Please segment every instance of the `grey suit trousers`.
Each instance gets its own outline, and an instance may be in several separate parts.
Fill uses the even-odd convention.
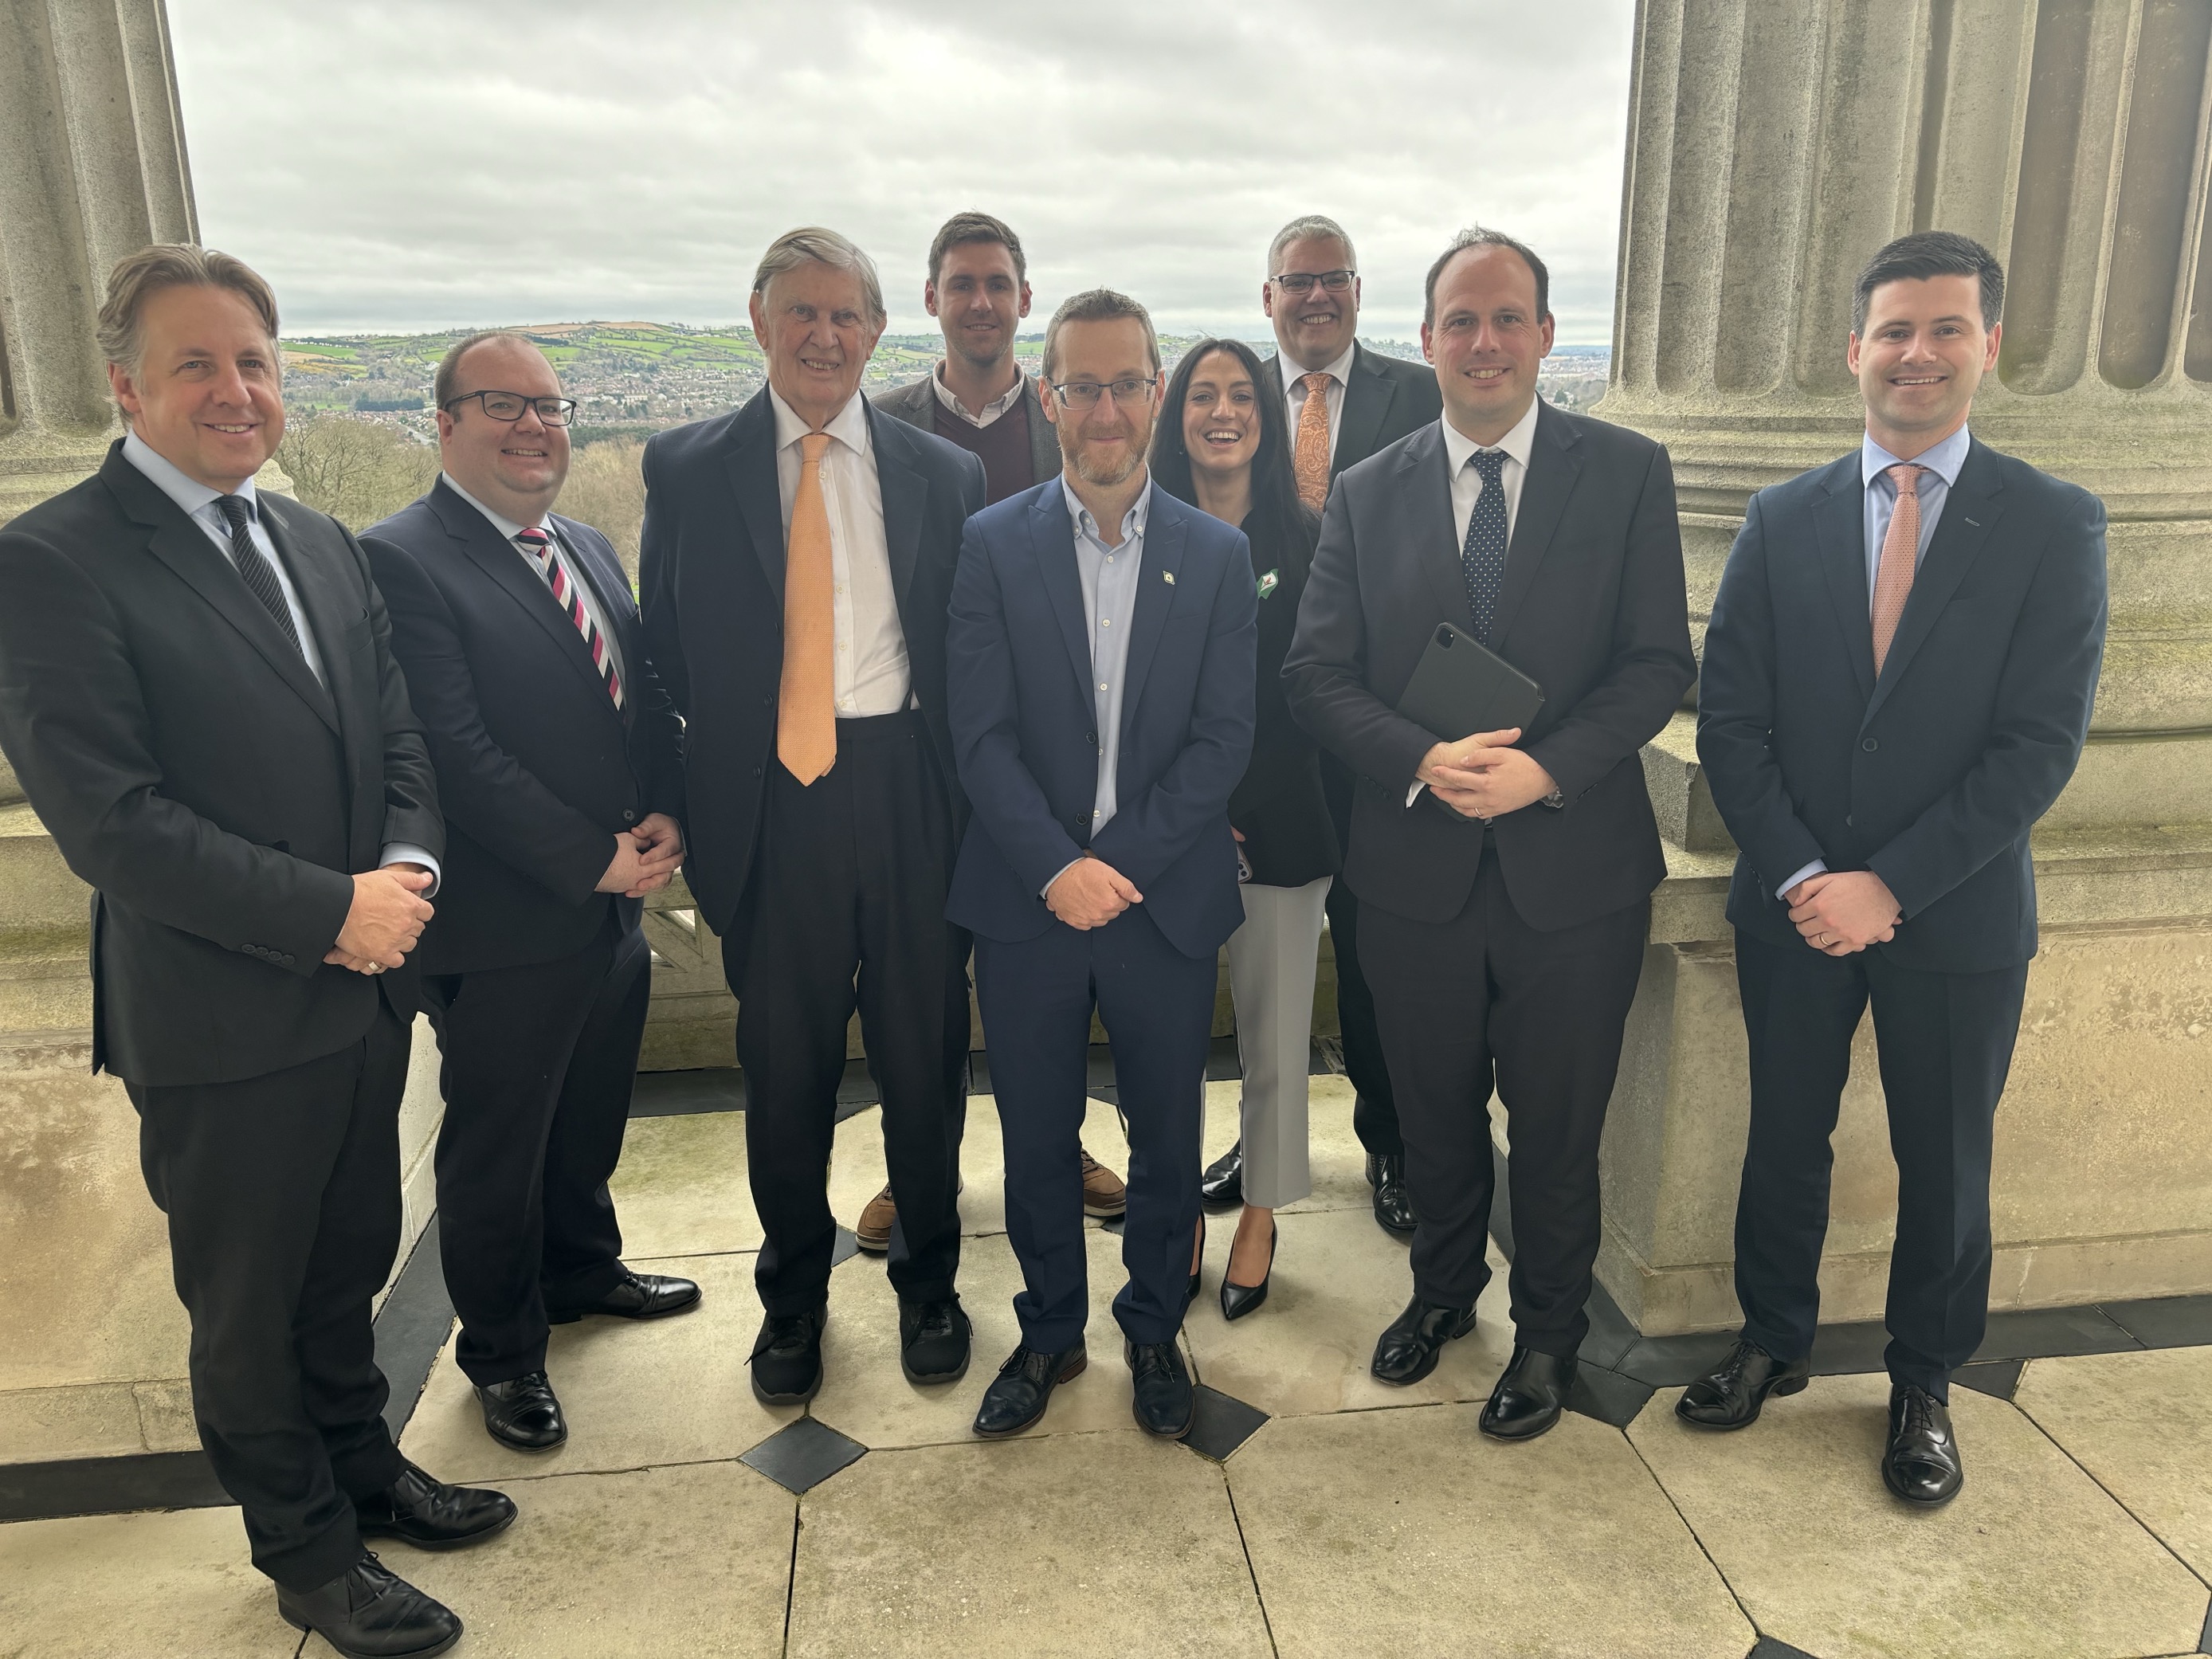
[[[1243,1157],[1243,1192],[1247,1204],[1273,1210],[1311,1194],[1308,1146],[1309,1070],[1317,951],[1330,877],[1293,888],[1245,884],[1240,888],[1247,919],[1227,942],[1242,1076],[1241,1127]]]

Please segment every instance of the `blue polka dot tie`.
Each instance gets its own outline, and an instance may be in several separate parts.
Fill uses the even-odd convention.
[[[1508,518],[1501,474],[1508,455],[1503,449],[1475,450],[1468,462],[1481,477],[1482,487],[1470,516],[1462,556],[1462,570],[1474,623],[1473,637],[1489,646],[1508,550]]]

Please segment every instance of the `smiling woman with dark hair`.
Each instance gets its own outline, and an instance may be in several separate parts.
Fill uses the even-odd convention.
[[[1297,495],[1283,399],[1253,349],[1240,341],[1203,341],[1185,356],[1171,380],[1154,441],[1152,465],[1159,488],[1246,532],[1259,604],[1255,732],[1251,761],[1228,806],[1243,870],[1244,922],[1228,943],[1243,1085],[1241,1109],[1243,1210],[1220,1292],[1224,1315],[1233,1321],[1266,1300],[1274,1252],[1273,1211],[1310,1193],[1307,1146],[1307,1080],[1317,948],[1326,896],[1340,861],[1336,835],[1322,795],[1316,744],[1291,718],[1279,678],[1318,533],[1318,519]]]

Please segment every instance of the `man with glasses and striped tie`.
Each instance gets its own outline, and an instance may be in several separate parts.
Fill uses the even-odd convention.
[[[572,403],[538,347],[517,333],[470,335],[448,349],[434,379],[443,472],[430,491],[362,538],[392,617],[393,647],[427,736],[448,820],[448,894],[422,944],[425,999],[441,1039],[447,1111],[435,1157],[441,1261],[461,1326],[457,1351],[493,1438],[518,1452],[547,1451],[565,1441],[568,1427],[546,1369],[550,1326],[592,1315],[649,1320],[696,1308],[701,1293],[691,1280],[629,1272],[607,1184],[620,1155],[649,994],[650,954],[641,929],[643,896],[668,884],[682,856],[680,727],[644,650],[635,605],[615,550],[596,530],[550,512],[568,473]]]

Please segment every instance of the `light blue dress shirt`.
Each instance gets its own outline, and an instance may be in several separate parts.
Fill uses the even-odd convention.
[[[1062,476],[1061,483],[1073,527],[1073,544],[1085,610],[1098,746],[1097,779],[1091,831],[1094,839],[1117,811],[1117,769],[1129,634],[1136,605],[1151,489],[1150,480],[1122,521],[1121,543],[1109,548],[1099,534],[1098,525]],[[1074,861],[1053,876],[1054,882]]]
[[[1861,465],[1863,490],[1864,550],[1869,615],[1879,571],[1881,551],[1896,506],[1897,487],[1887,469],[1903,463],[1869,434],[1863,438]],[[1915,570],[1924,558],[1948,496],[1971,447],[1971,434],[1965,426],[1914,459],[1924,470],[1917,487],[1920,506],[1919,535]],[[1810,876],[1827,870],[1825,860],[1815,860],[1780,884],[1776,890],[1778,899]]]
[[[122,454],[210,537],[226,558],[236,567],[229,526],[216,503],[222,493],[190,477],[158,453],[132,429],[125,436]],[[247,504],[250,535],[276,577],[309,670],[327,690],[329,682],[318,643],[286,563],[262,520],[253,482],[247,478],[234,493]],[[407,843],[388,843],[381,849],[380,864],[416,863],[430,872],[433,880],[424,896],[435,894],[442,879],[440,864],[424,848]]]

